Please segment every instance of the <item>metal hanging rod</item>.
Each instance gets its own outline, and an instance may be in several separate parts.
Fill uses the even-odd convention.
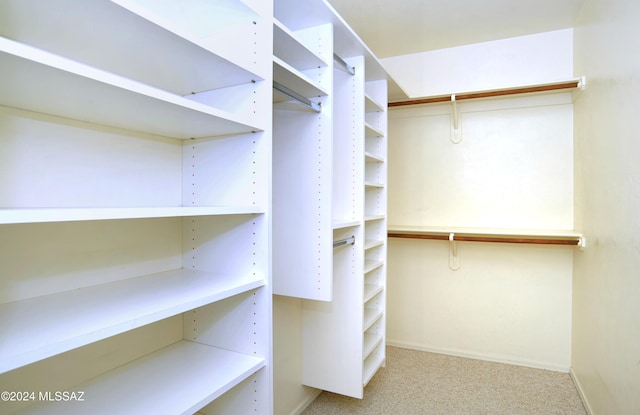
[[[334,241],[333,244],[333,248],[335,248],[347,245],[351,245],[355,244],[355,238],[356,237],[352,236],[351,237],[338,240]]]
[[[273,88],[278,91],[284,94],[317,112],[321,112],[321,105],[317,103],[312,101],[309,99],[286,87],[274,81],[273,84]]]
[[[355,75],[355,67],[353,67],[347,64],[341,57],[334,53],[333,56],[335,62],[337,63],[351,75]]]

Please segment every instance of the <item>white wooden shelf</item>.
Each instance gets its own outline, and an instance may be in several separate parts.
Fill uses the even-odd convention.
[[[369,95],[370,94],[365,93],[365,110],[367,113],[374,112],[384,112],[385,110],[384,106],[379,102]]]
[[[365,332],[377,321],[383,316],[384,312],[383,310],[365,308],[364,311],[363,332]]]
[[[365,183],[365,187],[368,188],[383,188],[386,186],[382,183],[366,182]]]
[[[286,87],[307,98],[323,96],[328,95],[328,91],[316,83],[303,73],[274,55],[273,60],[274,64],[273,68],[274,72],[274,81]],[[282,102],[284,99],[277,99],[274,96],[274,102]],[[287,101],[291,98],[287,97]]]
[[[15,414],[24,415],[120,414],[191,414],[205,406],[265,366],[265,360],[188,341],[181,341],[88,381],[67,389],[84,392],[84,402],[43,402],[26,407]]]
[[[385,358],[383,354],[375,354],[371,353],[364,362],[363,377],[363,385],[366,386],[378,369],[384,364]]]
[[[449,240],[451,233],[455,241],[496,242],[565,245],[584,246],[584,237],[581,233],[571,230],[512,229],[488,228],[446,227],[434,227],[404,226],[388,225],[388,237],[407,238],[426,239]]]
[[[368,137],[384,137],[385,133],[384,132],[368,123],[365,123],[365,136]]]
[[[353,220],[345,219],[346,220],[338,219],[334,219],[332,223],[332,226],[334,230],[342,229],[346,228],[359,226],[361,222],[357,220]]]
[[[214,76],[225,82],[233,81],[233,77],[239,73],[238,68],[250,68],[252,72],[257,72],[258,66],[255,52],[248,46],[255,42],[248,41],[247,35],[254,32],[257,24],[268,24],[262,21],[261,16],[242,1],[236,0],[218,0],[214,2],[205,2],[197,0],[183,0],[179,2],[157,2],[145,0],[111,0],[114,2],[172,34],[191,43],[228,62],[226,66],[233,62],[234,68],[226,68],[218,64],[208,68],[216,68],[207,76]],[[197,69],[197,64],[191,66],[191,73]],[[269,50],[269,45],[265,43],[262,49]],[[172,45],[173,42],[166,41],[163,45]],[[266,74],[262,74],[261,78],[265,80]],[[190,59],[191,63],[198,62],[194,59]],[[187,49],[183,45],[178,49]],[[198,92],[204,89],[193,89]],[[239,51],[238,46],[243,46]],[[264,69],[269,70],[265,65]]]
[[[82,4],[64,8],[66,13],[59,13],[60,5],[53,2],[44,2],[35,11],[30,2],[14,2],[2,9],[17,20],[29,16],[31,23],[26,43],[85,64],[183,96],[194,93],[214,90],[267,79],[269,65],[257,65],[256,52],[250,48],[234,48],[234,42],[240,41],[254,43],[253,39],[246,40],[257,30],[253,22],[261,23],[261,18],[241,1],[225,0],[210,2],[187,0],[179,2],[151,2],[143,0],[126,0],[102,1],[86,0]],[[83,41],[76,43],[64,36],[54,42],[50,34],[62,27],[82,31]],[[26,32],[14,32],[8,27],[5,37],[19,40]],[[88,44],[99,45],[99,48],[75,47]],[[270,55],[265,53],[265,61]],[[85,23],[90,30],[85,30]],[[147,70],[152,65],[153,71]]]
[[[364,333],[363,348],[363,357],[365,360],[382,341],[383,339],[382,335],[374,333]]]
[[[365,260],[364,270],[364,274],[366,274],[380,267],[384,264],[384,261],[380,260]]]
[[[0,344],[0,355],[4,356],[0,363],[0,374],[8,371],[99,340],[209,304],[264,285],[264,278],[256,276],[228,276],[198,271],[176,270],[34,298],[0,305],[0,319],[3,323],[3,340]]]
[[[365,222],[367,222],[381,220],[385,219],[387,217],[384,215],[368,215],[364,217]]]
[[[125,208],[40,208],[6,209],[0,208],[0,224],[33,223],[81,221],[132,219],[174,217],[207,216],[249,214],[260,214],[265,211],[259,207],[251,206],[241,207],[222,206],[218,207],[147,207]]]
[[[330,65],[318,55],[309,49],[299,37],[276,19],[274,19],[274,55],[298,70],[310,69],[320,67]]]
[[[102,70],[5,38],[0,38],[0,64],[4,77],[13,81],[0,84],[0,105],[131,130],[184,139],[262,131],[266,126],[254,125],[253,120],[242,117],[124,77]],[[59,97],[59,99],[42,99],[43,96]]]
[[[375,284],[364,284],[364,303],[368,302],[369,300],[379,293],[384,289],[384,286]]]
[[[371,163],[381,163],[385,162],[385,158],[381,157],[369,152],[365,152],[365,161]]]
[[[384,245],[385,241],[383,240],[366,240],[365,239],[364,248],[365,251],[376,247]]]

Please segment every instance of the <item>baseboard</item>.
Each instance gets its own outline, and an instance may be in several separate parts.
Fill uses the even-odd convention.
[[[565,366],[536,361],[522,360],[518,360],[501,356],[481,354],[464,351],[431,347],[426,345],[395,341],[391,339],[387,339],[386,342],[387,346],[397,347],[447,355],[474,359],[527,367],[565,373],[569,373],[569,367]]]
[[[573,368],[571,368],[569,372],[570,376],[579,395],[585,409],[588,415],[593,415],[594,413],[588,402],[584,393],[584,391],[578,379],[573,370]]]
[[[292,411],[290,415],[299,415],[317,398],[322,392],[322,390],[315,390],[314,393],[301,403]]]

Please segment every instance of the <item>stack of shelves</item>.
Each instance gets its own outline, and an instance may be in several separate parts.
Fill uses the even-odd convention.
[[[15,0],[0,5],[0,57],[3,77],[0,83],[0,149],[5,183],[0,191],[0,272],[4,276],[0,291],[0,382],[6,390],[34,392],[35,398],[0,402],[1,413],[37,414],[110,413],[272,413],[270,252],[271,72],[272,18],[269,2],[230,0],[208,3],[192,0],[177,3],[140,0],[92,0],[83,2]],[[42,397],[50,391],[83,391],[84,402],[56,402]]]
[[[274,246],[274,293],[302,298],[302,380],[305,385],[362,399],[364,387],[385,360],[386,212],[386,74],[377,59],[325,0],[315,0],[302,3],[292,0],[276,0],[274,6],[276,21],[274,79],[286,79],[276,73],[287,65],[293,67],[302,57],[284,57],[282,50],[303,49],[289,43],[295,35],[301,44],[314,45],[320,66],[306,70],[303,75],[316,74],[323,91],[308,92],[305,96],[321,102],[321,112],[294,111],[295,105],[274,103]],[[332,249],[332,242],[346,239],[354,241]]]
[[[373,79],[365,83],[365,146],[364,150],[365,172],[364,232],[365,238],[365,257],[364,278],[365,290],[364,305],[365,323],[363,328],[365,343],[363,382],[365,385],[385,360],[386,308],[386,261],[387,249],[386,245],[387,179],[387,166],[386,162],[387,152],[387,115],[386,111],[387,89],[386,81]]]
[[[332,280],[324,277],[331,269],[332,260],[331,234],[326,231],[331,225],[331,206],[326,202],[331,196],[331,174],[332,134],[331,117],[333,100],[330,93],[332,89],[331,56],[333,37],[332,26],[328,24],[308,27],[299,23],[298,16],[285,13],[275,2],[274,21],[274,51],[273,62],[274,80],[273,145],[273,223],[274,230],[273,251],[274,282],[273,293],[304,298],[330,300],[333,292]],[[289,90],[293,94],[282,94],[283,90]]]

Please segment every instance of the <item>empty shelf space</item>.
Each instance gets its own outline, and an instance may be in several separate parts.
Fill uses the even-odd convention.
[[[329,65],[322,58],[308,48],[298,36],[276,19],[274,22],[274,55],[298,70],[302,70],[320,67]]]
[[[84,392],[84,401],[41,403],[28,406],[16,413],[20,415],[95,414],[114,414],[190,414],[202,408],[265,366],[264,359],[258,358],[187,341],[181,341],[69,389]]]
[[[381,318],[385,311],[382,310],[365,308],[364,313],[363,332],[366,332],[377,320]]]
[[[379,102],[372,98],[369,94],[365,93],[365,110],[367,113],[376,112],[384,112],[385,109],[383,105]]]
[[[360,221],[356,220],[344,219],[345,220],[339,219],[334,219],[332,223],[333,229],[336,230],[346,228],[359,226],[360,225]]]
[[[518,243],[564,245],[582,246],[584,242],[584,238],[582,234],[569,230],[511,229],[487,228],[430,227],[413,226],[389,226],[388,231],[388,236],[398,238],[432,239],[439,240],[449,240],[452,234],[455,241],[490,242]]]
[[[365,359],[363,369],[363,386],[366,386],[378,369],[384,364],[385,358],[383,354],[372,353]]]
[[[364,333],[363,350],[363,358],[366,360],[373,351],[383,340],[383,336],[379,334],[373,333]]]
[[[382,220],[386,218],[385,215],[366,215],[364,219],[366,222],[371,221],[373,221]]]
[[[384,264],[384,260],[365,260],[364,269],[364,274],[366,274],[380,267]]]
[[[273,58],[274,62],[273,73],[274,81],[294,91],[298,94],[308,98],[323,96],[327,96],[328,92],[304,74],[279,58],[274,56]],[[281,98],[277,97],[274,97],[274,102],[280,102],[291,99],[289,97],[285,96]]]
[[[365,152],[365,161],[369,163],[381,163],[385,162],[385,158],[381,157],[369,152]]]
[[[209,216],[218,215],[255,214],[263,213],[262,209],[252,206],[245,207],[171,207],[127,208],[48,208],[0,209],[0,224],[57,222],[78,221],[109,220],[153,218],[171,217]]]
[[[365,136],[368,137],[384,137],[385,135],[383,131],[375,127],[368,123],[365,123]]]
[[[0,367],[2,373],[102,339],[206,305],[264,285],[264,279],[254,276],[229,276],[197,271],[188,271],[180,269],[146,276],[13,302],[0,305],[0,320],[5,321],[3,328],[3,341],[0,345],[0,353],[3,357]]]
[[[364,249],[367,250],[380,246],[384,245],[385,241],[381,240],[365,240]]]
[[[205,65],[190,56],[186,59],[191,65],[188,73],[200,75],[208,69],[209,77],[213,76],[225,82],[231,81],[238,73],[238,67],[250,68],[254,71],[268,70],[267,65],[260,68],[255,59],[256,50],[245,45],[258,45],[267,32],[272,30],[268,19],[264,19],[244,2],[236,0],[218,0],[214,2],[205,2],[198,0],[185,0],[178,2],[157,2],[145,0],[112,0],[116,3],[136,15],[154,24],[177,37],[185,40],[217,57],[221,61],[226,61],[227,64]],[[175,42],[165,41],[161,46],[170,45]],[[165,53],[176,54],[174,48]],[[193,89],[198,92],[207,89]],[[266,74],[258,78],[265,79]],[[265,42],[262,49],[267,49]]]
[[[52,54],[5,38],[0,38],[0,65],[3,69],[4,78],[12,81],[0,83],[0,105],[131,130],[184,139],[242,133],[263,130],[263,126],[253,125],[251,120],[239,116],[130,79]],[[55,97],[60,99],[41,99],[46,96]]]
[[[385,286],[374,284],[364,284],[364,303],[368,302],[369,300],[382,291],[383,291],[384,287]]]
[[[65,4],[64,13],[60,13],[61,5],[54,2],[46,2],[35,7],[30,1],[14,2],[3,6],[3,12],[17,20],[29,22],[29,37],[25,37],[26,30],[18,31],[18,26],[6,28],[4,36],[20,41],[24,38],[26,43],[127,78],[134,79],[183,96],[189,94],[243,84],[256,80],[267,79],[269,67],[263,64],[257,68],[254,51],[249,48],[233,48],[233,43],[242,40],[253,45],[256,29],[254,22],[260,23],[260,16],[239,0],[224,0],[213,2],[190,0],[178,2],[152,2],[144,0],[87,0],[82,2]],[[51,33],[65,27],[65,32],[71,28],[81,36],[83,40],[73,41],[67,36],[59,36],[60,41],[52,41]],[[265,22],[263,32],[271,31]]]

